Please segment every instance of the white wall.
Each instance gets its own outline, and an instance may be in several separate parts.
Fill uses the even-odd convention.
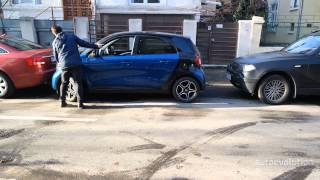
[[[152,4],[154,5],[134,5],[128,2],[131,0],[96,0],[96,4],[97,8],[108,8],[117,7],[126,8],[130,7],[135,8],[152,8],[156,7],[163,8],[184,8],[193,9],[197,8],[201,6],[201,0],[159,0],[161,1],[160,5]]]
[[[260,46],[260,42],[262,30],[262,26],[264,22],[264,18],[255,16],[250,20],[241,20],[238,22],[239,24],[238,40],[237,51],[237,57],[245,56],[263,52],[277,51],[283,48],[281,47],[264,47]]]

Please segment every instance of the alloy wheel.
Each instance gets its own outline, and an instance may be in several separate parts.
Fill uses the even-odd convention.
[[[2,77],[0,75],[0,97],[4,96],[6,94],[8,90],[8,84],[6,80]]]
[[[179,83],[176,88],[176,93],[179,97],[181,99],[185,101],[188,101],[196,97],[198,92],[197,85],[193,82],[189,80],[184,80]]]
[[[286,86],[284,82],[280,80],[273,80],[269,82],[265,85],[264,92],[266,98],[271,101],[277,101],[281,99],[285,94],[286,88]]]

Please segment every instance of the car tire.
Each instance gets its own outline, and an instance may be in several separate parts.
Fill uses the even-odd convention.
[[[175,81],[174,85],[172,87],[172,94],[176,100],[177,100],[184,103],[188,103],[192,102],[198,97],[200,88],[199,84],[194,78],[188,77],[182,77]]]
[[[2,73],[0,73],[0,98],[7,98],[13,95],[15,90],[15,88],[12,82],[9,77]]]
[[[74,87],[74,79],[71,77],[70,76],[68,88],[67,92],[66,101],[73,102],[77,102],[77,97],[73,87]],[[61,93],[60,91],[61,81],[60,81],[58,86],[57,91],[56,91],[59,98],[61,97]]]
[[[288,80],[288,79],[280,75],[272,75],[263,79],[259,86],[258,93],[258,97],[262,102],[273,105],[278,105],[286,103],[289,100],[292,93],[292,89]]]

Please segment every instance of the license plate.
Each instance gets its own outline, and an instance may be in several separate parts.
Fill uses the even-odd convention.
[[[231,74],[227,73],[227,76],[226,76],[229,81],[231,80]]]

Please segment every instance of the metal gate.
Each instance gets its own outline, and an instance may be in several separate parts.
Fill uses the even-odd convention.
[[[205,64],[216,65],[226,65],[230,63],[236,56],[237,47],[238,33],[238,23],[216,23],[212,24],[200,23],[198,25],[197,41],[197,45],[202,55],[203,61]]]
[[[192,19],[192,15],[176,15],[160,14],[162,15],[156,14],[147,14],[149,15],[143,14],[100,14],[99,19],[94,21],[90,21],[89,26],[89,32],[91,41],[99,40],[101,38],[116,32],[129,31],[129,25],[128,23],[129,19],[142,19],[142,31],[152,31],[165,32],[179,34],[183,34],[183,19]]]

